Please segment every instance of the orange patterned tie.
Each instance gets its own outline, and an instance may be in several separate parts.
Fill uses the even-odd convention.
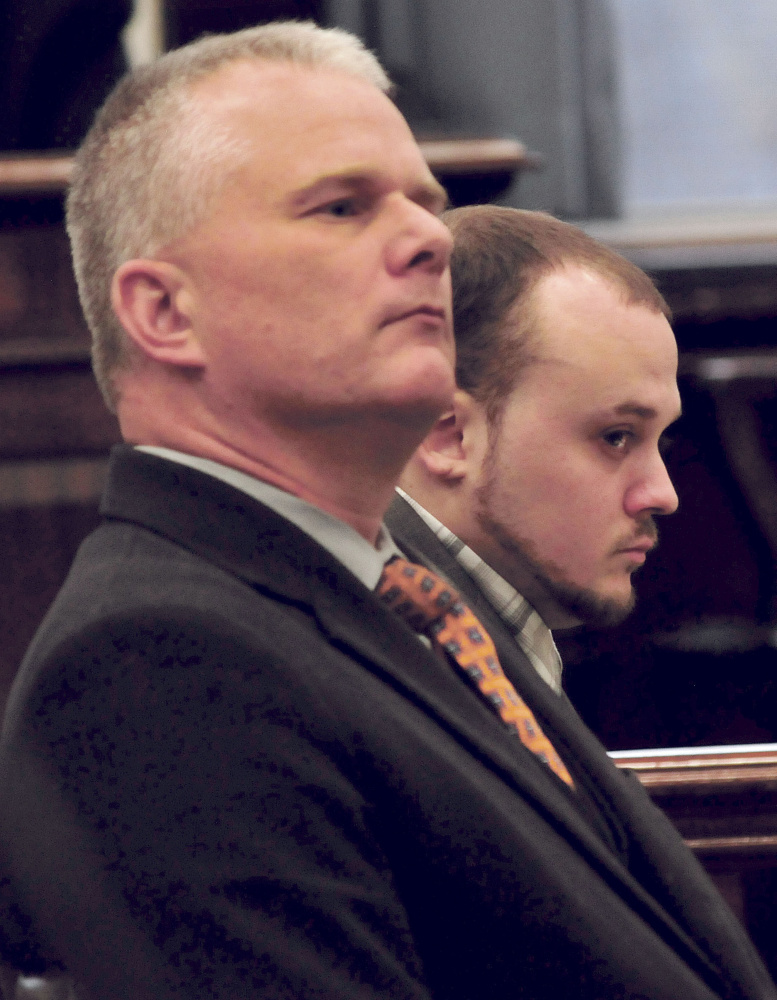
[[[459,594],[442,579],[427,569],[397,557],[386,564],[376,591],[383,601],[408,622],[415,631],[426,634],[432,641],[433,646],[443,651],[470,679],[505,723],[516,731],[524,745],[534,753],[567,785],[574,788],[574,783],[566,767],[527,706],[501,668],[493,641],[474,614],[463,602]]]

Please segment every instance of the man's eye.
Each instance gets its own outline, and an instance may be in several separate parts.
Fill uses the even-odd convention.
[[[610,430],[603,434],[603,439],[605,443],[615,450],[624,450],[634,437],[633,432],[623,429]]]
[[[348,217],[357,214],[358,209],[355,200],[351,198],[347,198],[328,203],[322,207],[321,211],[338,218]]]

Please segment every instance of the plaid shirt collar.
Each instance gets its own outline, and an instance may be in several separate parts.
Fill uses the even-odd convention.
[[[562,662],[551,633],[540,616],[523,596],[437,519],[411,497],[399,488],[398,493],[410,504],[462,567],[472,578],[490,604],[498,614],[539,675],[545,680],[554,691],[561,693]]]

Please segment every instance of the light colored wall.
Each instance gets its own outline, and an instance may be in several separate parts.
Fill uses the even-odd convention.
[[[666,210],[679,207],[708,211],[777,200],[777,2],[766,0],[611,0],[617,18],[619,62],[624,123],[624,200],[630,212]]]

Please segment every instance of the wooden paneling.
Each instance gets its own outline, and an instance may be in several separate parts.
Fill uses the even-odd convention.
[[[14,346],[15,342],[38,341],[50,344],[65,342],[71,346],[80,345],[88,351],[89,338],[81,312],[73,277],[68,241],[62,223],[31,224],[0,228],[0,365],[4,359],[3,351]]]
[[[655,801],[669,815],[688,844],[708,865],[740,871],[751,865],[777,867],[777,745],[722,748],[689,748],[670,753],[659,749],[643,751],[616,758],[616,765],[634,770]]]
[[[0,506],[0,550],[2,561],[0,582],[0,706],[4,706],[6,697],[17,668],[34,632],[65,578],[81,540],[96,526],[99,521],[96,498],[80,503],[70,500],[55,502],[49,494],[43,502],[35,502],[36,494],[35,483],[30,483],[29,503],[12,506]]]
[[[106,410],[88,364],[65,364],[56,366],[48,362],[44,365],[0,369],[0,460],[28,458],[32,456],[50,457],[86,453],[105,453],[118,438],[118,429],[115,421]]]
[[[634,771],[653,799],[667,814],[712,876],[722,893],[748,930],[773,975],[777,976],[777,789],[777,744],[747,746],[642,750],[614,755],[616,765]]]
[[[0,157],[0,197],[4,198],[44,194],[61,195],[69,182],[72,170],[73,158],[71,154],[41,155],[6,154]]]

